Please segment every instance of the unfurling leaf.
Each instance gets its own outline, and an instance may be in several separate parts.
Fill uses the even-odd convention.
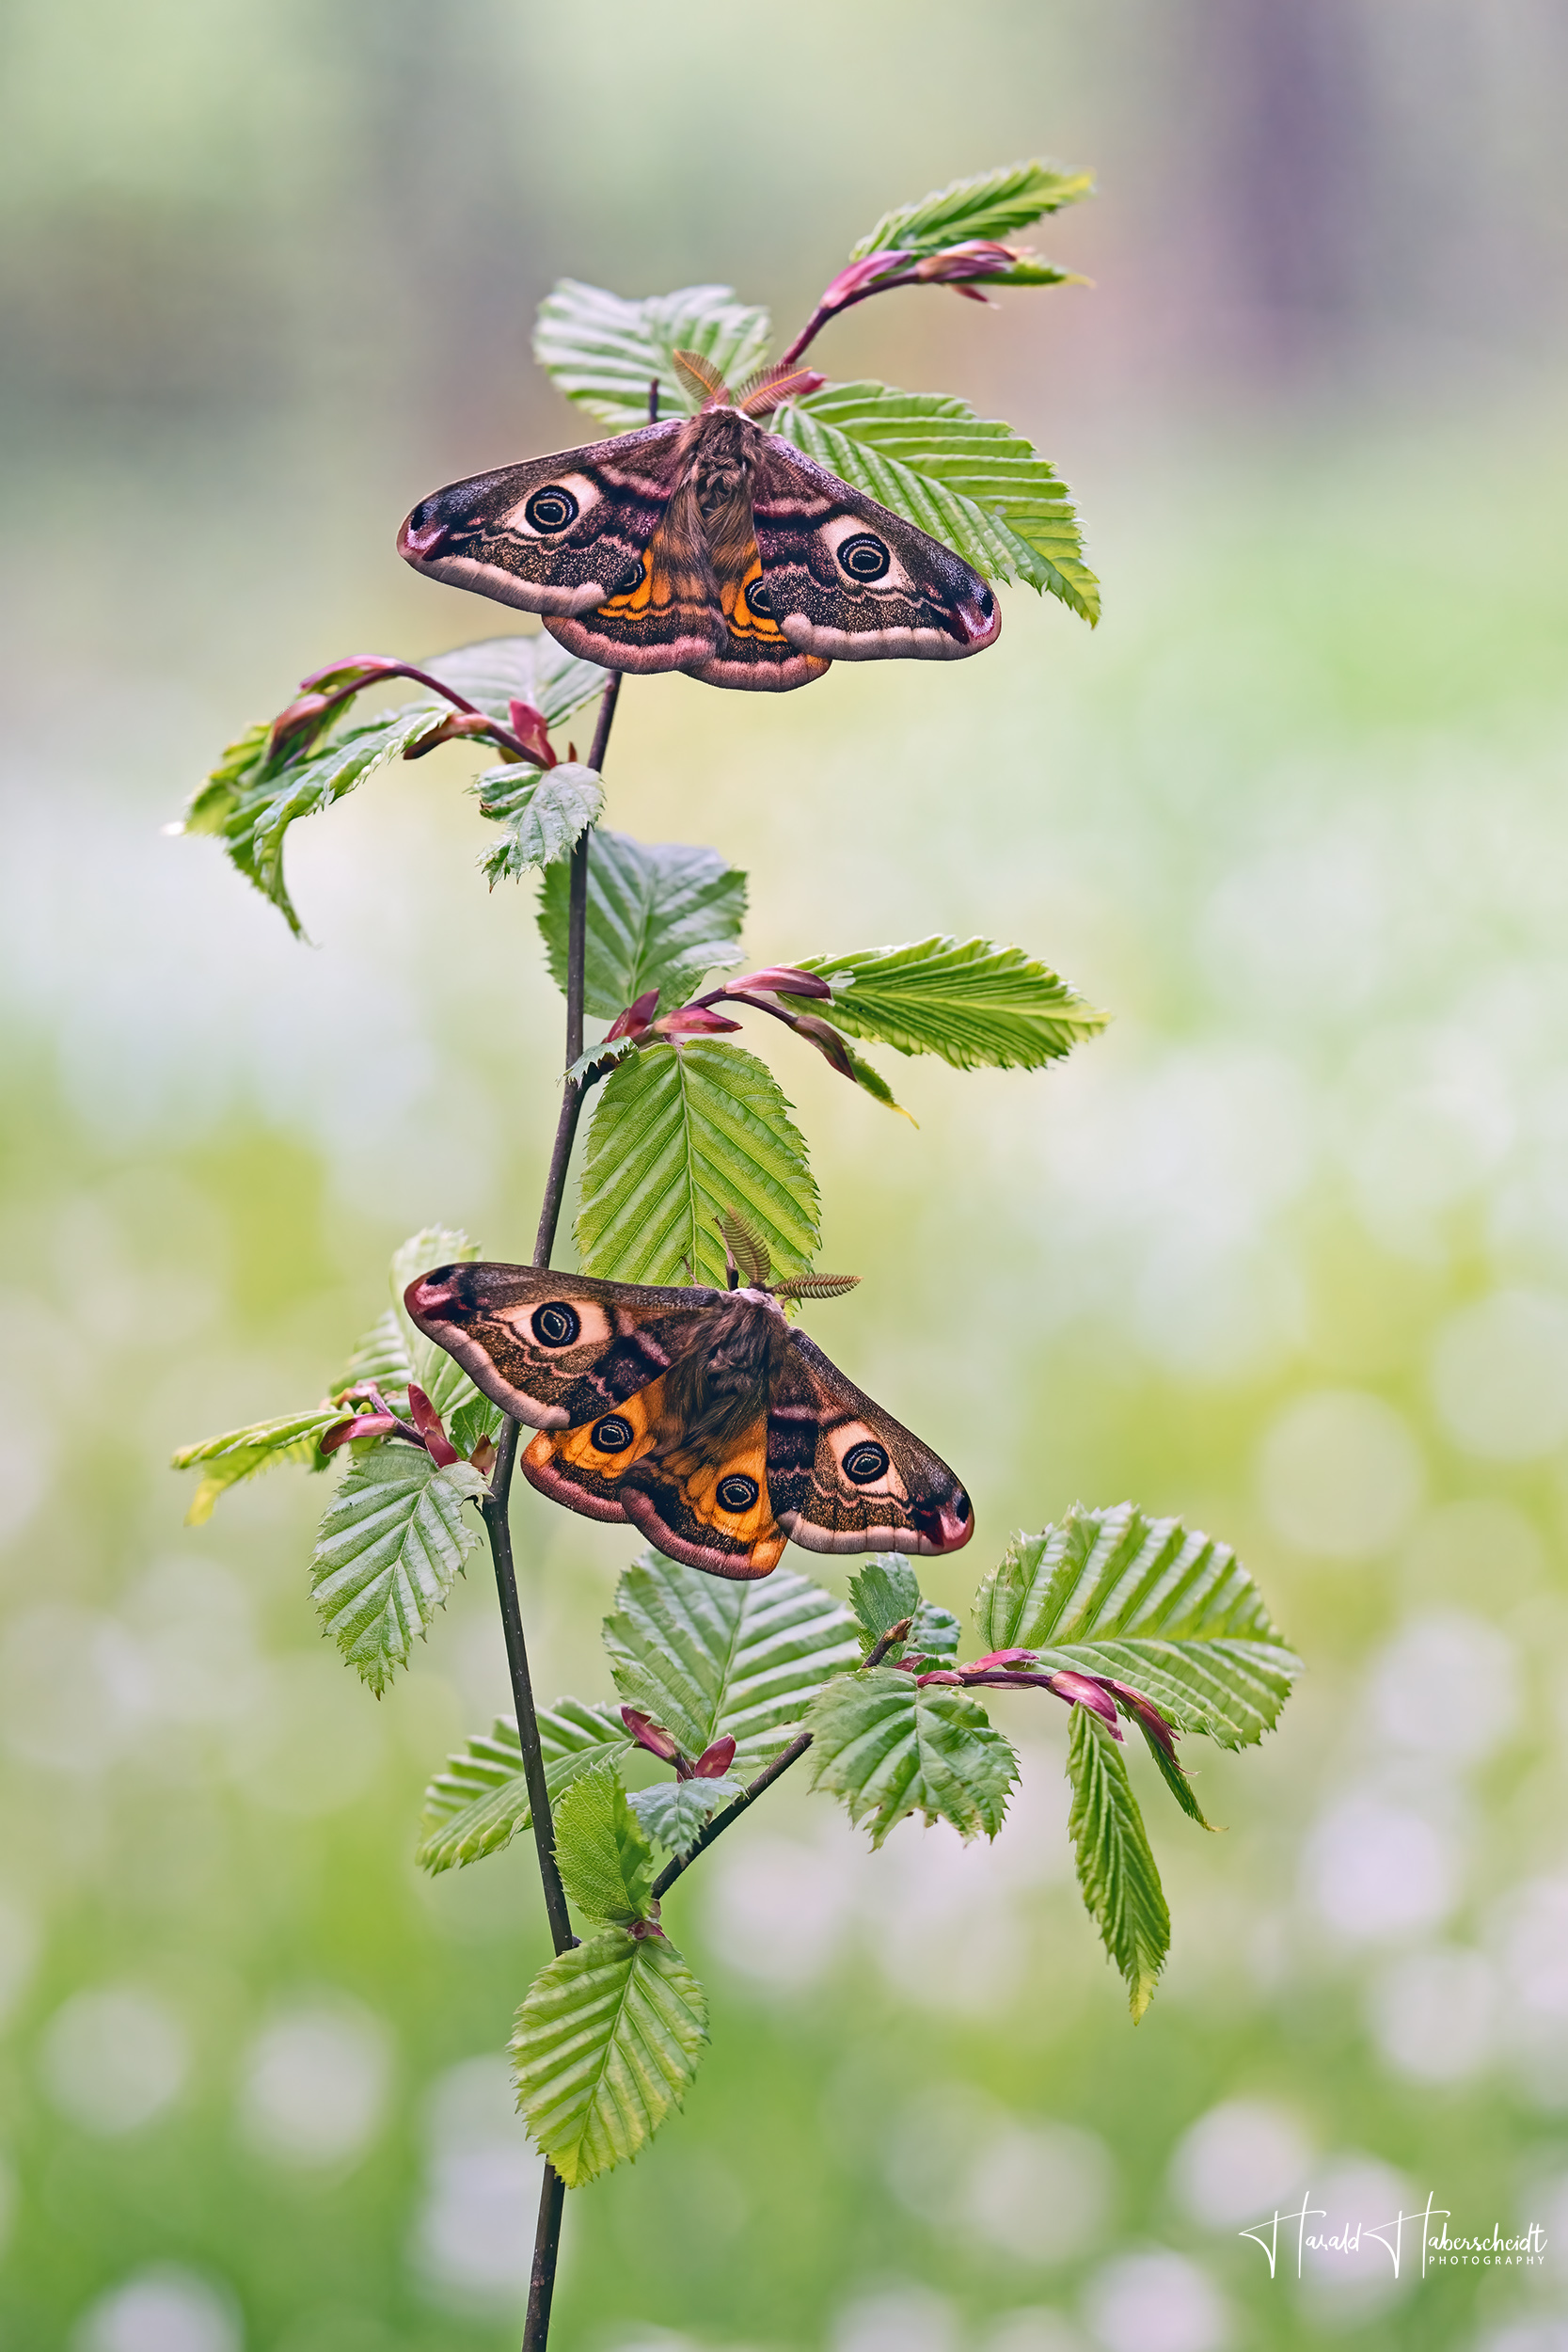
[[[729,1775],[664,1782],[631,1793],[627,1800],[646,1835],[673,1855],[685,1854],[701,1835],[710,1819],[742,1793],[741,1783]]]
[[[904,1645],[910,1655],[956,1659],[961,1636],[960,1621],[952,1613],[923,1597],[913,1618]]]
[[[1083,1706],[1071,1710],[1068,1768],[1072,1788],[1069,1826],[1084,1901],[1098,1924],[1107,1950],[1126,1981],[1132,2016],[1137,2021],[1148,2007],[1169,1947],[1170,1922],[1160,1879],[1120,1749],[1099,1717]]]
[[[611,1926],[553,1959],[535,1979],[519,2010],[511,2047],[520,2106],[532,2137],[569,2187],[578,2186],[622,2162],[633,2159],[689,2088],[706,2035],[706,2001],[702,1986],[674,1947],[661,1935],[636,1936]]]
[[[916,1570],[898,1553],[872,1554],[849,1579],[849,1599],[863,1634],[867,1650],[906,1618],[911,1621],[923,1604]]]
[[[1019,948],[934,935],[914,943],[806,960],[804,969],[832,980],[832,1023],[859,1036],[879,1039],[907,1055],[934,1053],[959,1070],[981,1065],[1034,1069],[1067,1055],[1076,1042],[1103,1029],[1106,1020],[1053,971]]]
[[[905,391],[873,381],[831,385],[778,410],[777,432],[816,462],[952,548],[986,578],[1005,582],[1016,580],[1057,597],[1093,625],[1100,616],[1099,582],[1084,560],[1077,518],[1065,485],[1031,443],[1004,422],[980,418],[958,398]]]
[[[432,1873],[465,1865],[502,1849],[531,1823],[531,1809],[515,1723],[498,1717],[489,1735],[474,1735],[426,1788],[418,1863]],[[615,1710],[565,1698],[537,1711],[546,1784],[552,1804],[578,1774],[619,1760],[632,1744]]]
[[[738,1212],[758,1235],[782,1277],[807,1270],[818,1246],[817,1194],[787,1102],[767,1067],[742,1049],[714,1039],[646,1046],[621,1061],[603,1084],[585,1150],[576,1236],[583,1271],[598,1278],[663,1284],[692,1279],[722,1289],[727,1275],[716,1217],[721,1209]]]
[[[579,281],[563,278],[541,303],[534,334],[534,355],[561,391],[619,433],[648,423],[649,384],[657,379],[661,418],[691,414],[702,403],[674,366],[675,350],[696,354],[733,387],[760,368],[770,331],[767,310],[741,303],[731,287],[712,285],[692,287],[641,300],[630,300]]]
[[[423,1449],[388,1443],[354,1461],[325,1512],[311,1564],[312,1590],[323,1626],[371,1688],[379,1694],[409,1658],[414,1638],[425,1632],[478,1538],[478,1522],[464,1518],[463,1503],[485,1494],[484,1480],[467,1461],[439,1470]]]
[[[873,1847],[880,1847],[897,1821],[917,1811],[928,1821],[946,1819],[967,1838],[981,1833],[993,1837],[1002,1826],[1008,1791],[1017,1775],[1016,1753],[975,1701],[951,1686],[920,1685],[909,1674],[879,1668],[837,1678],[816,1696],[806,1720],[813,1736],[814,1785],[843,1797],[852,1820],[869,1820]]]
[[[503,838],[485,852],[481,866],[492,888],[502,879],[519,880],[531,868],[546,868],[568,857],[585,829],[597,823],[606,798],[598,772],[578,763],[561,762],[546,771],[519,764],[487,770],[471,788],[479,794],[481,814],[503,828]]]
[[[812,1695],[859,1660],[852,1618],[832,1594],[784,1565],[756,1581],[724,1581],[648,1551],[623,1577],[603,1633],[615,1684],[625,1700],[668,1731],[685,1756],[698,1757],[716,1740],[728,1736],[736,1740],[736,1766],[750,1772],[777,1754],[797,1735]]]
[[[1282,1641],[1253,1581],[1229,1548],[1175,1519],[1150,1520],[1126,1503],[1110,1510],[1072,1510],[1060,1526],[1015,1538],[1003,1561],[981,1583],[974,1610],[981,1640],[989,1648],[1027,1647],[1050,1670],[1066,1669],[1119,1681],[1144,1694],[1178,1730],[1202,1733],[1229,1749],[1255,1741],[1275,1722],[1302,1663]]]
[[[653,1872],[651,1851],[613,1765],[601,1764],[573,1778],[553,1807],[555,1852],[563,1885],[570,1901],[594,1924],[627,1925],[647,1915]]]
[[[590,1017],[610,1021],[649,990],[657,990],[666,1008],[677,1009],[705,972],[737,962],[747,892],[746,876],[710,850],[672,843],[647,844],[602,828],[593,836],[588,862],[587,943],[584,1004]],[[539,902],[539,924],[552,977],[565,989],[569,877],[563,866],[547,869]]]
[[[205,1472],[187,1513],[186,1525],[205,1524],[219,1496],[230,1486],[263,1470],[290,1462],[312,1466],[319,1458],[320,1437],[344,1416],[340,1406],[329,1403],[300,1414],[286,1416],[217,1436],[179,1449],[171,1458],[171,1467],[181,1470],[200,1466]]]
[[[936,251],[966,239],[1004,239],[1041,218],[1093,193],[1093,173],[1069,170],[1037,157],[958,182],[911,203],[892,209],[852,247],[850,259],[895,248],[919,253]]]
[[[177,831],[218,834],[236,868],[280,910],[296,934],[301,928],[283,880],[283,849],[288,830],[295,820],[327,808],[385,764],[415,750],[433,729],[462,714],[429,686],[416,684],[413,699],[365,720],[353,718],[354,701],[346,701],[304,730],[288,731],[276,739],[269,724],[255,726],[228,749],[218,766],[193,797]],[[546,634],[492,639],[431,660],[419,666],[472,705],[482,717],[507,727],[512,699],[520,699],[540,709],[550,723],[557,723],[607,684],[609,673],[569,655]],[[342,676],[361,675],[366,689],[382,684],[386,663],[347,664]]]

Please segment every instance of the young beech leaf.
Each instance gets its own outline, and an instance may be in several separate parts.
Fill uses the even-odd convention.
[[[778,433],[832,472],[954,549],[984,576],[1004,582],[1016,580],[1056,596],[1092,625],[1100,616],[1099,582],[1083,559],[1080,528],[1065,485],[1031,444],[1006,423],[980,418],[958,398],[908,392],[873,381],[830,385],[779,409],[775,422]]]
[[[713,850],[672,843],[645,844],[610,830],[598,830],[589,848],[584,1009],[593,1017],[610,1021],[647,991],[657,989],[664,1011],[677,1009],[706,972],[736,963],[747,900],[747,877]],[[569,876],[559,865],[546,871],[537,915],[552,978],[564,990],[566,974]]]
[[[596,823],[604,806],[604,787],[596,771],[583,765],[565,761],[547,771],[522,765],[502,766],[485,771],[470,788],[479,794],[481,814],[502,828],[502,838],[484,853],[481,866],[492,888],[502,879],[519,880],[531,868],[546,868],[568,857],[586,828]]]
[[[552,1808],[556,1859],[568,1899],[592,1923],[626,1925],[646,1915],[653,1875],[651,1849],[639,1822],[631,1812],[614,1765],[600,1764],[573,1778]]]
[[[742,1783],[729,1776],[664,1782],[630,1793],[627,1801],[647,1836],[674,1856],[687,1852],[710,1820],[742,1793]]]
[[[831,1593],[784,1565],[757,1581],[721,1580],[649,1550],[626,1572],[617,1590],[615,1612],[605,1621],[604,1639],[615,1684],[623,1699],[669,1731],[681,1750],[694,1761],[715,1740],[731,1735],[737,1741],[735,1771],[746,1776],[795,1739],[814,1693],[859,1661],[853,1619]]]
[[[410,1340],[410,1327],[390,1307],[357,1342],[341,1377],[333,1384],[331,1394],[338,1395],[343,1389],[364,1382],[373,1382],[384,1390],[404,1389],[414,1375]]]
[[[179,1449],[170,1459],[175,1470],[199,1467],[205,1471],[186,1515],[185,1525],[205,1524],[219,1496],[230,1486],[263,1470],[290,1462],[310,1466],[321,1459],[318,1441],[325,1431],[344,1418],[340,1406],[329,1405],[220,1435]]]
[[[806,1719],[813,1735],[814,1785],[843,1797],[853,1821],[869,1819],[873,1847],[879,1847],[898,1820],[918,1810],[927,1820],[947,1820],[968,1839],[982,1832],[992,1838],[1002,1825],[1008,1792],[1018,1773],[1015,1752],[974,1700],[952,1686],[921,1685],[909,1674],[879,1668],[838,1678],[818,1694]]]
[[[439,1470],[425,1451],[409,1445],[387,1443],[353,1461],[324,1517],[311,1565],[312,1591],[324,1629],[377,1695],[409,1658],[413,1639],[427,1629],[480,1534],[478,1519],[464,1517],[464,1503],[485,1493],[484,1479],[466,1461]]]
[[[1019,1534],[977,1591],[974,1614],[984,1648],[1032,1648],[1045,1667],[1110,1677],[1138,1689],[1179,1730],[1202,1733],[1231,1749],[1255,1741],[1275,1724],[1302,1665],[1271,1622],[1259,1590],[1229,1548],[1175,1519],[1148,1519],[1127,1502],[1111,1510],[1075,1510],[1037,1536]]]
[[[325,810],[388,762],[402,757],[456,707],[430,688],[415,683],[412,698],[366,719],[356,716],[357,698],[330,714],[323,732],[273,749],[270,726],[258,724],[232,744],[193,797],[176,831],[217,834],[237,869],[277,905],[297,935],[301,927],[283,881],[283,850],[289,827],[297,819]],[[503,726],[514,697],[541,708],[547,724],[558,724],[608,682],[609,674],[566,653],[543,633],[487,640],[418,664]],[[372,675],[366,686],[380,688],[385,681]]]
[[[849,1599],[869,1648],[897,1623],[915,1616],[922,1604],[917,1574],[901,1554],[873,1554],[849,1580]]]
[[[818,1249],[817,1193],[787,1101],[765,1064],[730,1042],[708,1039],[647,1046],[620,1062],[600,1089],[585,1150],[576,1237],[583,1271],[600,1278],[658,1284],[694,1280],[722,1289],[726,1279],[723,1244],[715,1218],[721,1208],[738,1212],[761,1238],[779,1277],[806,1271]]]
[[[961,1637],[961,1623],[952,1612],[924,1598],[914,1615],[905,1645],[908,1653],[956,1659]]]
[[[1107,1022],[1053,971],[1019,948],[934,935],[915,943],[803,960],[798,968],[829,979],[834,991],[830,1015],[835,1026],[891,1044],[907,1055],[934,1053],[960,1070],[977,1066],[1037,1068],[1068,1054],[1076,1042],[1101,1030]],[[791,1009],[805,1009],[807,999],[789,998]]]
[[[1071,1711],[1067,1773],[1073,1788],[1069,1825],[1085,1904],[1099,1926],[1105,1947],[1126,1981],[1132,2016],[1139,2020],[1148,2004],[1170,1945],[1170,1920],[1160,1880],[1119,1745],[1101,1719],[1087,1708],[1076,1705]]]
[[[647,423],[650,381],[658,379],[660,417],[680,417],[699,404],[674,366],[673,353],[679,348],[707,359],[732,386],[762,367],[770,329],[767,310],[741,303],[729,286],[697,286],[641,300],[630,300],[577,280],[560,280],[540,307],[534,335],[534,357],[564,394],[620,433]]]
[[[1005,240],[1019,230],[1093,193],[1093,173],[1073,171],[1041,159],[1031,159],[978,176],[959,180],[911,203],[894,208],[850,250],[853,261],[874,252],[897,249],[918,253],[936,251],[966,240]]]
[[[570,2188],[636,2156],[689,2089],[706,2036],[706,2001],[702,1986],[674,1947],[662,1935],[634,1936],[613,1926],[559,1955],[539,1973],[520,2008],[511,2046],[519,2105],[532,2137]]]
[[[433,1873],[469,1863],[499,1851],[531,1824],[531,1809],[516,1725],[508,1718],[497,1718],[489,1735],[474,1734],[426,1788],[418,1863]],[[563,1697],[537,1713],[547,1790],[553,1803],[580,1773],[619,1761],[633,1746],[618,1711]]]

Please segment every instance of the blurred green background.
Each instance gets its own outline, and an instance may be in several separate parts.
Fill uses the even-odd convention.
[[[609,762],[611,822],[647,837],[712,841],[750,869],[756,961],[865,946],[937,930],[1018,939],[1062,969],[1117,1020],[1065,1068],[1039,1077],[897,1063],[917,1133],[811,1058],[756,1040],[815,1149],[825,1261],[867,1278],[811,1327],[858,1378],[958,1465],[977,1500],[974,1545],[930,1581],[960,1607],[1010,1529],[1076,1498],[1182,1513],[1237,1544],[1311,1669],[1265,1749],[1232,1759],[1196,1747],[1209,1840],[1179,1819],[1134,1758],[1176,1918],[1169,1977],[1139,2029],[1077,1903],[1064,1848],[1063,1723],[1012,1701],[1027,1773],[1014,1820],[990,1851],[907,1825],[871,1860],[828,1803],[790,1785],[718,1851],[672,1906],[671,1926],[712,1988],[714,2044],[685,2113],[636,2168],[572,2197],[556,2340],[584,2352],[1231,2352],[1250,2344],[1560,2352],[1568,2344],[1568,476],[1561,125],[1568,25],[1556,0],[1000,0],[959,15],[925,1],[547,9],[522,0],[12,0],[3,22],[8,848],[1,882],[6,1347],[0,1359],[0,2342],[8,2352],[490,2352],[516,2340],[537,2168],[511,2114],[502,2045],[545,1952],[525,1851],[430,1883],[411,1865],[419,1795],[449,1746],[507,1702],[488,1576],[476,1566],[415,1671],[374,1705],[317,1641],[303,1566],[324,1487],[284,1471],[220,1503],[207,1529],[164,1464],[175,1444],[318,1394],[382,1303],[388,1250],[416,1225],[460,1221],[501,1257],[531,1246],[559,1068],[560,1002],[542,974],[529,893],[486,895],[474,868],[482,829],[454,753],[376,780],[297,833],[290,874],[312,946],[224,867],[160,829],[228,737],[328,658],[434,651],[507,626],[507,616],[414,577],[391,535],[414,499],[481,467],[584,437],[530,363],[534,305],[563,272],[628,293],[727,278],[786,327],[894,201],[1041,150],[1096,166],[1104,193],[1037,241],[1099,289],[1008,295],[985,314],[935,291],[858,310],[819,346],[838,374],[958,392],[1027,430],[1081,499],[1108,615],[1095,635],[1023,591],[996,652],[960,668],[842,668],[778,703],[637,681]],[[1434,2194],[1453,2231],[1538,2224],[1549,2240],[1530,2273],[1482,2267],[1415,2279],[1380,2249],[1272,2281],[1239,2231],[1309,2189],[1333,2218],[1370,2226]],[[595,1629],[631,1547],[530,1494],[517,1506],[524,1603],[546,1694],[608,1692]]]

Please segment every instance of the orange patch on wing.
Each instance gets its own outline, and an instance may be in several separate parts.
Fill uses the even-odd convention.
[[[750,592],[762,581],[762,564],[753,541],[750,546],[742,573],[719,581],[720,603],[732,636],[781,646],[786,642],[775,620],[752,610],[749,600]]]
[[[659,1378],[618,1406],[610,1407],[594,1422],[564,1430],[540,1431],[526,1450],[525,1461],[541,1471],[556,1462],[564,1462],[576,1470],[591,1471],[606,1481],[614,1481],[653,1446],[662,1403],[663,1380]]]
[[[696,1451],[677,1453],[668,1458],[668,1470],[688,1510],[698,1522],[746,1549],[758,1574],[772,1568],[781,1555],[786,1540],[773,1515],[767,1484],[767,1421],[763,1416],[719,1454],[709,1456]]]

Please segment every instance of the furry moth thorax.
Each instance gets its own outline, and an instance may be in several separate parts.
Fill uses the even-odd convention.
[[[996,598],[981,578],[949,549],[808,459],[755,420],[802,387],[802,377],[762,377],[735,397],[705,361],[680,353],[676,367],[705,401],[699,413],[448,485],[421,501],[404,521],[397,545],[407,562],[433,577],[541,614],[549,632],[572,652],[621,671],[683,670],[716,686],[786,691],[819,676],[832,660],[962,659],[994,643],[1002,623]]]

